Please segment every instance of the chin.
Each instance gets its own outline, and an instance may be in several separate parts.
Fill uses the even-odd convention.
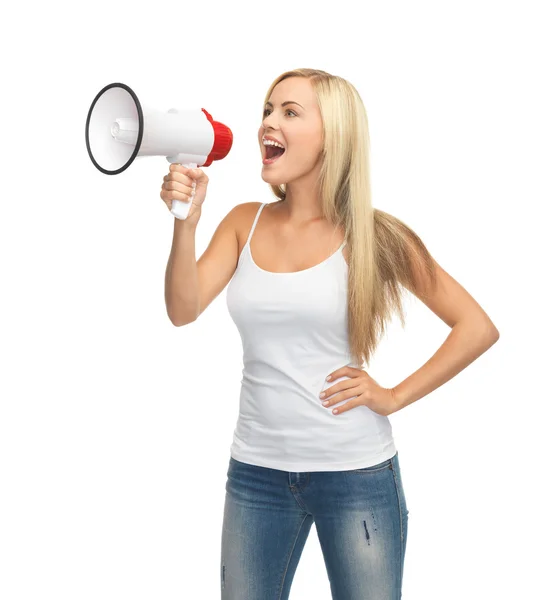
[[[261,176],[264,181],[272,185],[282,185],[287,183],[286,179],[277,175],[269,173],[264,170],[262,170]]]

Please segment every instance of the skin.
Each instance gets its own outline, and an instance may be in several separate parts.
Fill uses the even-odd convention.
[[[263,134],[271,135],[282,143],[286,149],[284,155],[272,165],[262,165],[262,180],[272,185],[286,184],[286,201],[275,207],[287,224],[297,228],[302,225],[322,220],[318,186],[317,182],[320,170],[323,139],[323,129],[321,116],[311,83],[307,79],[299,77],[291,77],[276,85],[268,101],[273,104],[264,106],[263,120],[258,132],[258,139],[263,159],[265,155],[265,147],[263,143]],[[299,104],[288,104],[284,107],[280,104],[290,100]]]
[[[424,301],[427,307],[452,329],[446,340],[433,356],[420,368],[394,388],[383,388],[365,370],[345,366],[328,374],[331,382],[343,376],[349,377],[327,388],[322,399],[326,402],[325,407],[336,415],[363,405],[382,415],[390,415],[430,393],[452,378],[482,354],[499,339],[499,332],[488,316],[470,294],[436,262],[437,290]],[[264,134],[271,135],[280,141],[286,148],[284,155],[272,165],[263,165],[262,177],[265,182],[274,185],[286,184],[286,202],[269,205],[277,216],[279,225],[297,230],[304,225],[320,226],[322,220],[317,182],[320,169],[323,131],[320,111],[310,82],[306,78],[292,77],[277,84],[272,93],[258,135],[262,156],[266,156],[262,139]],[[281,107],[282,103],[290,99],[302,105],[291,104]],[[349,400],[335,409],[332,405]]]

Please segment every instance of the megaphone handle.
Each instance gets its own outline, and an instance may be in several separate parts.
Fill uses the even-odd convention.
[[[171,213],[177,218],[181,220],[186,219],[191,207],[194,196],[196,184],[194,180],[192,185],[193,189],[189,201],[172,200],[172,204]],[[193,169],[197,167],[197,163],[188,163],[183,165],[187,168]]]

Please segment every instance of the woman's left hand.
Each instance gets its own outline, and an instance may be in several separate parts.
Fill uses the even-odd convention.
[[[395,395],[394,388],[383,388],[371,377],[364,370],[348,366],[345,366],[331,373],[331,382],[343,376],[347,376],[351,378],[339,382],[323,391],[324,396],[320,395],[324,406],[327,408],[348,398],[356,397],[341,406],[333,410],[333,413],[338,414],[362,405],[383,416],[387,416],[399,410]],[[324,404],[327,400],[328,404]]]

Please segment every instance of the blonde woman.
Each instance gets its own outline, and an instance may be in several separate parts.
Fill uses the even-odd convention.
[[[278,200],[270,203],[249,202],[236,206],[222,222],[197,264],[194,259],[194,235],[207,185],[207,176],[173,167],[162,198],[188,199],[193,179],[198,184],[188,221],[176,221],[166,284],[168,314],[176,326],[194,321],[227,284],[227,307],[242,337],[244,364],[238,420],[234,432],[227,477],[221,548],[220,583],[222,600],[288,600],[292,580],[313,521],[316,525],[334,600],[400,600],[407,535],[408,510],[389,416],[438,388],[486,351],[500,337],[495,325],[468,292],[437,264],[417,235],[399,219],[372,206],[369,175],[369,133],[366,111],[356,89],[344,79],[318,70],[298,69],[279,75],[266,94],[258,139],[263,159],[262,176]],[[413,293],[453,330],[442,346],[424,366],[394,388],[381,387],[361,366],[369,363],[387,321],[395,310],[404,326],[401,285]]]

